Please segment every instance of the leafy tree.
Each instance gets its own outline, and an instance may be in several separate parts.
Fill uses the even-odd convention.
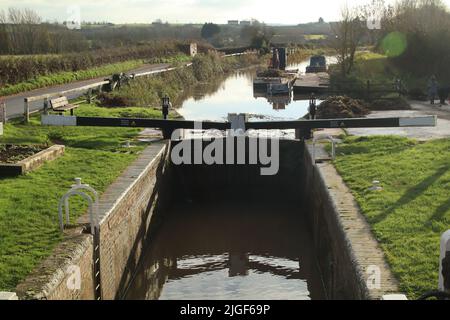
[[[211,23],[205,23],[202,28],[201,33],[202,38],[205,39],[210,39],[214,37],[220,33],[221,32],[221,28],[217,24]]]

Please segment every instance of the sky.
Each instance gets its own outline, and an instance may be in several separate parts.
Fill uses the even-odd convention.
[[[346,2],[350,5],[365,4],[370,0],[232,0],[0,0],[0,10],[12,7],[33,9],[47,21],[73,21],[79,18],[83,21],[106,21],[116,23],[149,23],[157,19],[174,23],[202,23],[206,22],[225,23],[229,20],[248,20],[253,18],[266,23],[287,24],[295,24],[316,21],[321,17],[328,21],[336,21],[339,17],[340,10]],[[444,0],[447,4],[450,8],[450,0]]]

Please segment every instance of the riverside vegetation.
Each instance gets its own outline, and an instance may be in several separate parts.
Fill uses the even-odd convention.
[[[116,91],[108,93],[103,93],[98,97],[102,106],[115,107],[131,106],[152,107],[159,107],[161,103],[161,98],[166,95],[170,97],[172,101],[177,101],[187,89],[200,83],[209,81],[227,74],[234,70],[260,64],[262,60],[256,55],[248,55],[223,58],[220,55],[214,53],[200,54],[193,58],[191,67],[186,67],[182,68],[156,76],[135,79]]]
[[[139,46],[120,48],[53,55],[6,56],[0,56],[0,90],[0,95],[8,95],[47,86],[66,83],[78,80],[84,80],[127,71],[147,63],[167,63],[171,64],[190,60],[183,52],[186,43],[174,41],[163,41],[158,43]]]

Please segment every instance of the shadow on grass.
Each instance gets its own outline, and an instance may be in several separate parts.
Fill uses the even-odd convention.
[[[353,137],[348,139],[350,140],[345,140],[343,144],[338,145],[337,152],[338,154],[351,155],[361,155],[359,154],[376,156],[384,154],[390,154],[399,153],[411,148],[417,143],[403,138],[390,139],[385,141],[386,137],[393,138],[389,136],[369,137],[362,136],[364,137]]]
[[[447,202],[446,202],[436,209],[436,210],[430,220],[442,220],[444,217],[446,213],[450,211],[450,199],[448,199]]]
[[[381,222],[385,219],[396,210],[401,207],[413,201],[417,198],[428,188],[434,183],[450,169],[450,165],[446,165],[438,169],[435,173],[424,180],[419,184],[407,190],[401,198],[392,206],[389,209],[372,219],[371,220],[372,223],[377,223]],[[450,205],[450,201],[446,203],[436,211],[435,216],[442,215],[447,211]]]

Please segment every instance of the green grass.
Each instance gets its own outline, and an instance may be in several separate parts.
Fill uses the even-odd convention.
[[[304,38],[307,40],[323,40],[327,39],[327,35],[314,34],[310,34],[308,35],[304,35]]]
[[[191,61],[193,57],[183,54],[179,54],[177,55],[166,57],[159,57],[153,58],[149,60],[149,63],[155,63],[153,64],[161,63],[170,64],[174,66],[180,65],[181,63],[185,63]]]
[[[440,239],[441,234],[450,228],[450,139],[438,140],[422,143],[404,138],[386,136],[365,138],[346,137],[338,149],[335,165],[352,192],[371,226],[385,253],[394,273],[400,282],[401,290],[411,298],[416,298],[427,291],[437,289]],[[382,192],[371,192],[367,190],[373,180],[380,180],[384,189]]]
[[[62,72],[44,76],[40,76],[31,80],[12,85],[7,85],[3,88],[0,88],[0,96],[5,96],[36,89],[50,86],[68,83],[75,81],[85,80],[105,76],[109,76],[115,73],[125,72],[143,65],[145,61],[141,60],[132,60],[129,61],[106,65],[76,72]]]
[[[64,156],[45,165],[36,171],[20,177],[0,179],[0,291],[13,291],[16,285],[30,273],[42,259],[47,258],[62,238],[58,228],[58,216],[57,207],[59,199],[70,187],[75,177],[79,177],[99,191],[103,192],[138,155],[144,148],[146,144],[135,142],[136,147],[131,149],[123,147],[124,143],[137,135],[140,129],[128,128],[64,127],[41,127],[39,117],[33,117],[29,125],[12,122],[5,125],[4,136],[0,136],[0,143],[45,144],[55,139],[66,144],[66,151]],[[95,116],[114,116],[124,113],[131,117],[136,116],[160,117],[160,112],[142,108],[111,109],[101,108],[91,105],[83,105],[76,111],[76,115]],[[71,202],[72,222],[86,211],[86,206],[79,198]]]

